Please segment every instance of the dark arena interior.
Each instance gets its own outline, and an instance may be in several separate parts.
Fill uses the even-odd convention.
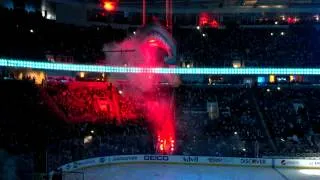
[[[0,44],[0,180],[100,180],[111,179],[156,180],[269,179],[279,180],[298,179],[320,179],[320,59],[320,0],[0,0],[0,19],[1,23]]]

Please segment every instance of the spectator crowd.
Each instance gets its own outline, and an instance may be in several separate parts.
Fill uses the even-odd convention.
[[[173,154],[195,155],[257,157],[281,155],[286,156],[294,156],[298,154],[311,155],[319,152],[319,112],[317,108],[320,102],[318,88],[299,86],[278,88],[272,87],[260,87],[248,88],[244,86],[234,87],[198,85],[182,85],[171,91],[175,98],[175,110],[176,148]],[[100,82],[90,82],[96,84],[95,88],[89,88],[88,82],[71,82],[64,85],[53,85],[45,87],[37,86],[31,81],[2,80],[1,96],[5,100],[1,102],[2,118],[0,129],[1,146],[9,152],[30,158],[35,156],[37,152],[45,150],[48,154],[48,162],[51,169],[68,162],[91,157],[119,154],[135,154],[158,153],[157,148],[158,143],[152,128],[143,116],[119,121],[115,118],[110,118],[90,110],[85,111],[90,117],[73,108],[88,108],[94,100],[89,97],[100,96],[108,96],[109,82],[98,88]],[[56,99],[57,94],[66,91],[70,91],[62,97]],[[75,95],[79,100],[67,101]],[[165,88],[165,95],[171,90]],[[85,85],[81,86],[77,83]]]

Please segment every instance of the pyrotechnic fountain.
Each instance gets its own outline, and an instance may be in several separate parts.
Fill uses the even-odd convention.
[[[152,126],[155,134],[159,138],[158,147],[160,151],[170,152],[174,150],[174,140],[175,138],[173,98],[172,92],[164,92],[169,87],[163,87],[163,81],[168,85],[176,84],[176,77],[173,75],[157,75],[146,73],[141,74],[127,74],[126,78],[133,90],[128,92],[125,92],[127,96],[140,99],[137,101],[143,101],[144,106],[145,116]],[[174,41],[164,28],[158,25],[151,25],[140,30],[120,43],[116,44],[111,44],[105,45],[104,50],[106,53],[106,60],[108,65],[144,67],[157,67],[172,66],[175,62],[176,49]],[[120,52],[113,53],[118,50]],[[121,53],[125,51],[127,53]]]

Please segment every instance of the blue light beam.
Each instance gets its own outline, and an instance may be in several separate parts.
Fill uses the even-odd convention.
[[[71,64],[61,63],[41,62],[29,61],[10,59],[6,59],[0,58],[0,66],[6,67],[19,68],[28,68],[46,70],[76,71],[79,72],[89,72],[122,73],[141,73],[164,74],[192,74],[215,75],[268,75],[272,74],[279,75],[320,75],[320,68],[151,68],[129,67],[103,66],[99,65],[91,65]]]

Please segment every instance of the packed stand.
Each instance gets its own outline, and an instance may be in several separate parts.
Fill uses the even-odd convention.
[[[151,154],[155,153],[153,144],[154,142],[149,130],[143,119],[135,122],[128,121],[120,124],[114,121],[102,124],[88,123],[80,123],[73,126],[79,131],[70,138],[62,139],[56,143],[52,143],[48,148],[48,165],[51,171],[64,164],[83,159],[105,156],[116,155],[141,154]]]
[[[319,111],[317,107],[319,106],[319,88],[307,88],[262,88],[257,90],[256,94],[259,104],[260,109],[263,114],[269,130],[274,141],[278,148],[278,152],[277,154],[289,156],[294,156],[301,153],[310,154],[319,152],[319,139],[318,135],[319,131],[319,116],[318,118]]]
[[[177,115],[178,132],[183,140],[183,152],[189,154],[195,155],[201,153],[204,155],[227,156],[247,156],[254,157],[259,156],[259,146],[265,146],[266,142],[266,137],[264,131],[263,131],[255,108],[252,102],[252,98],[250,94],[250,89],[242,88],[225,88],[202,86],[182,86],[177,89],[177,102],[179,115]]]
[[[22,81],[14,80],[1,80],[1,107],[0,137],[1,145],[0,149],[3,149],[12,155],[19,157],[23,157],[24,161],[30,161],[26,167],[30,167],[29,175],[33,173],[33,170],[37,172],[46,166],[38,167],[40,162],[45,162],[47,155],[48,161],[48,170],[52,170],[65,163],[91,157],[121,154],[139,154],[154,153],[153,138],[146,122],[143,118],[137,118],[130,121],[118,121],[115,119],[104,119],[104,121],[97,122],[87,117],[86,121],[69,121],[70,116],[65,117],[59,113],[60,107],[53,108],[55,102],[51,96],[46,94],[49,87],[36,86],[32,80],[26,80]],[[90,91],[94,95],[105,95],[100,91]],[[62,90],[66,87],[60,86]],[[45,169],[39,171],[44,173]],[[74,92],[78,92],[77,87]],[[89,89],[84,89],[85,93]]]
[[[114,120],[122,121],[128,119],[135,119],[139,117],[139,114],[134,105],[130,104],[130,97],[122,96],[121,92],[110,83],[104,82],[71,82],[67,83],[58,81],[60,82],[52,82],[48,83],[46,88],[50,97],[51,97],[53,102],[59,107],[70,121],[77,122],[82,122],[86,121],[95,122],[100,122]]]
[[[233,28],[221,29],[177,29],[174,38],[177,40],[178,52],[184,62],[189,62],[194,64],[194,66],[202,67],[207,66],[211,67],[213,66],[217,67],[221,66],[232,67],[233,61],[237,61],[246,66],[252,66],[267,67],[271,66],[282,67],[291,67],[312,66],[317,65],[319,55],[319,51],[317,47],[319,47],[320,40],[318,37],[318,30],[311,27],[292,27],[285,29],[270,29],[266,28],[250,29],[246,28],[232,27]]]
[[[23,177],[30,175],[41,168],[37,165],[36,160],[47,146],[47,145],[56,141],[73,131],[64,127],[67,127],[66,123],[59,118],[50,108],[47,103],[43,100],[41,90],[36,86],[32,80],[16,81],[18,80],[2,80],[1,78],[0,83],[1,88],[0,91],[1,100],[0,104],[1,108],[0,135],[0,141],[1,143],[0,148],[12,158],[16,164],[17,171],[24,173]],[[7,168],[5,164],[3,168]]]
[[[181,85],[172,92],[172,88],[160,88],[155,100],[169,97],[174,94],[176,109],[175,113],[176,141],[176,150],[173,154],[188,155],[259,157],[267,155],[288,155],[300,153],[319,153],[319,113],[318,108],[320,100],[318,88],[276,88],[268,87],[260,88],[232,87]],[[50,171],[61,165],[69,162],[92,157],[122,154],[152,154],[157,153],[157,141],[149,122],[143,117],[130,120],[119,121],[115,118],[102,121],[96,121],[89,116],[85,116],[86,121],[77,121],[67,122],[59,116],[48,101],[59,102],[53,100],[55,96],[53,92],[60,92],[69,91],[62,99],[66,100],[70,98],[77,99],[81,101],[73,100],[78,105],[87,103],[90,98],[83,102],[84,95],[89,97],[100,96],[108,96],[108,83],[104,83],[103,88],[92,88],[85,82],[71,82],[68,87],[64,84],[54,85],[45,87],[35,86],[32,80],[19,81],[13,80],[4,80],[1,87],[3,119],[0,128],[1,147],[12,153],[35,158],[36,152],[47,151]],[[76,116],[82,116],[81,111],[71,112],[68,108],[66,120]],[[278,150],[274,151],[268,141],[267,132]],[[66,106],[74,107],[74,103],[58,107],[63,110]],[[74,83],[85,83],[86,86],[72,85]],[[263,128],[262,122],[267,123],[267,129]],[[47,91],[50,95],[45,96]]]

